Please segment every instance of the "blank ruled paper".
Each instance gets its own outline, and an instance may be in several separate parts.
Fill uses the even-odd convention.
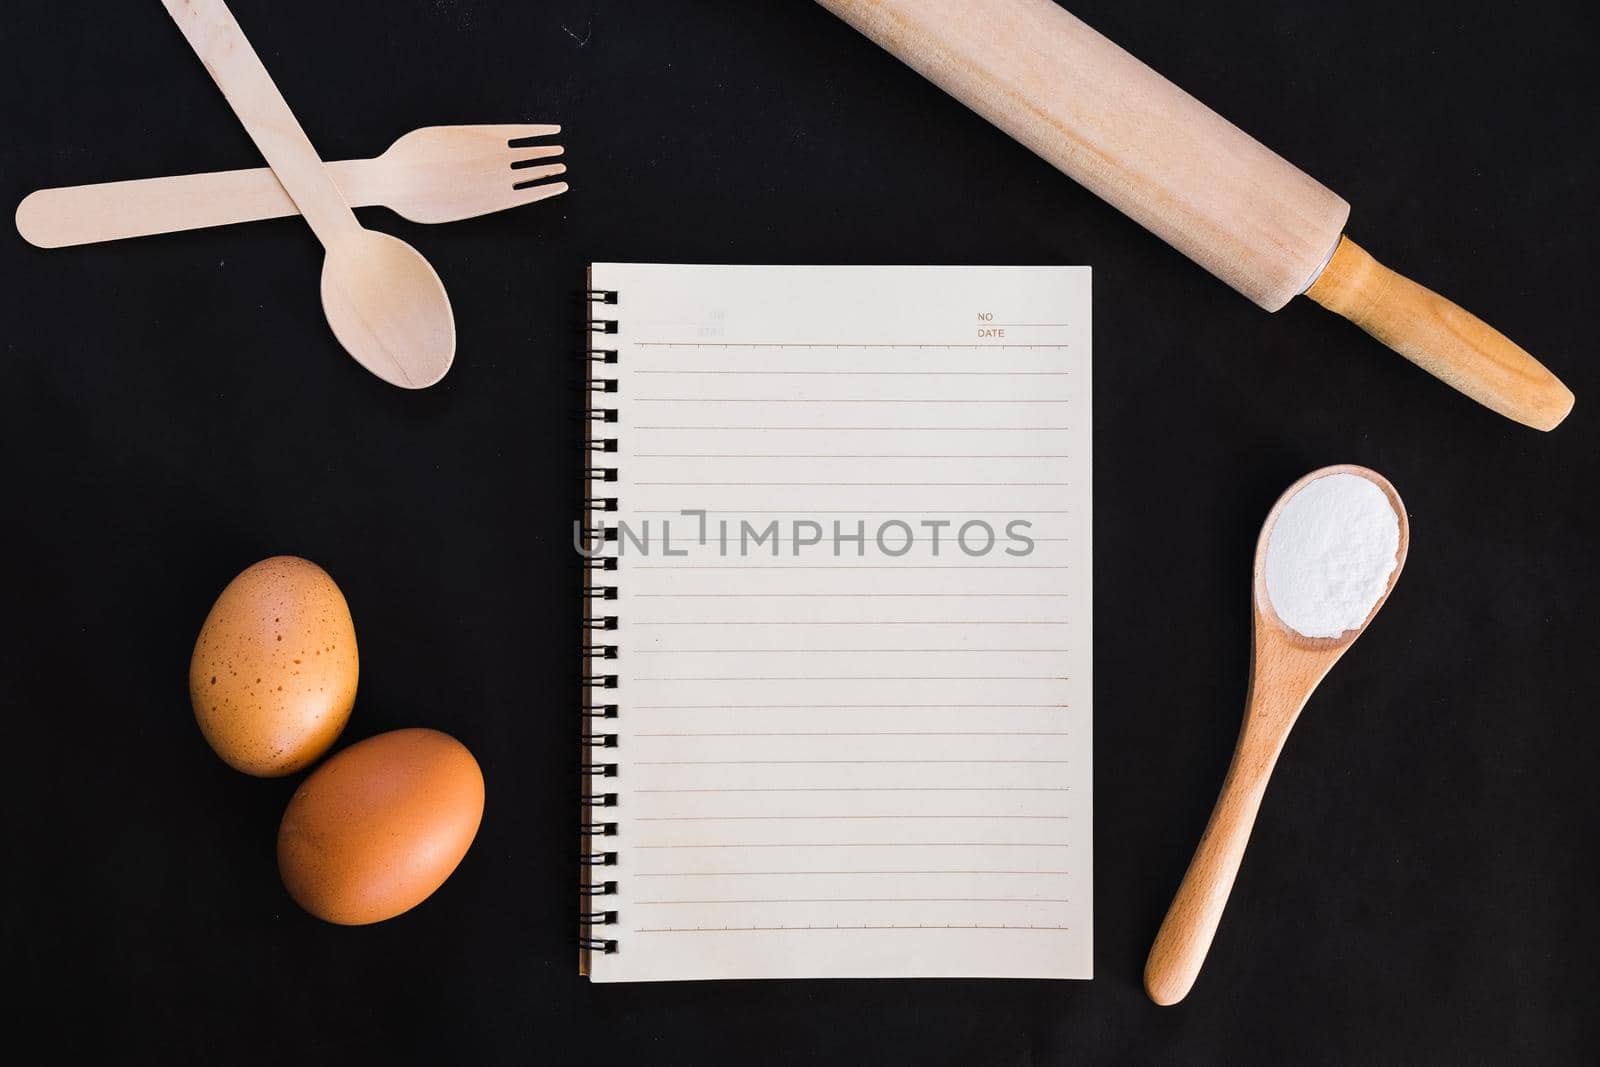
[[[1090,277],[1088,268],[760,267],[595,264],[591,285],[619,296],[596,313],[619,325],[595,344],[617,348],[616,391],[597,402],[614,408],[617,480],[600,490],[618,509],[592,517],[623,528],[604,551],[617,557],[614,643],[617,746],[604,754],[618,765],[612,839],[616,953],[593,957],[595,981],[852,976],[1090,977],[1092,971]]]

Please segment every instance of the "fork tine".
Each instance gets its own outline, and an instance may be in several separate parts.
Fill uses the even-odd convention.
[[[533,165],[539,160],[557,157],[564,154],[564,147],[560,145],[552,145],[513,150],[515,155],[510,165],[512,169],[524,169]]]
[[[514,141],[540,137],[551,136],[559,133],[562,128],[559,124],[501,124],[488,128],[493,131],[495,136],[502,136],[509,141]]]
[[[530,168],[522,171],[515,175],[513,188],[520,189],[527,187],[545,178],[551,177],[566,173],[566,164],[554,164],[536,168]]]
[[[525,188],[518,189],[510,204],[514,207],[521,206],[559,195],[568,191],[569,185],[565,182],[539,183]]]

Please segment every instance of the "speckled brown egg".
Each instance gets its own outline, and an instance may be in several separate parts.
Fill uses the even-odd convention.
[[[254,564],[231,581],[214,604],[199,633],[190,666],[190,693],[196,718],[208,743],[227,764],[252,775],[271,777],[291,774],[309,765],[331,747],[348,721],[357,690],[358,656],[352,618],[343,594],[330,576],[313,562],[281,555]]]
[[[462,744],[445,733],[427,729],[403,729],[365,739],[336,754],[309,776],[292,797],[280,825],[277,847],[280,874],[291,897],[311,914],[334,924],[357,925],[382,921],[409,910],[430,896],[453,872],[470,847],[482,818],[485,785],[476,760]]]

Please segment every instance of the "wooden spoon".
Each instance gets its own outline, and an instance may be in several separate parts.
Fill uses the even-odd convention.
[[[1378,473],[1361,466],[1341,465],[1316,470],[1293,484],[1276,503],[1263,525],[1255,556],[1253,576],[1253,667],[1241,732],[1214,811],[1152,947],[1144,973],[1145,990],[1154,1002],[1167,1006],[1181,1000],[1192,987],[1212,941],[1244,853],[1268,780],[1298,715],[1321,680],[1364,631],[1385,602],[1404,565],[1410,540],[1405,507],[1392,485]],[[1334,638],[1305,638],[1281,621],[1271,605],[1265,578],[1267,553],[1274,526],[1284,506],[1311,482],[1335,474],[1353,474],[1370,480],[1385,494],[1399,521],[1397,561],[1384,590],[1361,625]]]
[[[363,229],[223,0],[162,0],[166,8],[212,76],[292,200],[326,248],[321,288],[324,312],[335,335],[351,356],[386,382],[408,388],[423,388],[440,380],[454,361],[455,329],[448,297],[436,273],[418,252],[399,238]]]

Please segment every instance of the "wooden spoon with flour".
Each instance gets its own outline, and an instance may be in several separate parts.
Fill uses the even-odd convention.
[[[1272,770],[1302,708],[1325,675],[1370,624],[1394,586],[1408,554],[1409,528],[1404,505],[1392,485],[1376,472],[1361,466],[1341,465],[1315,470],[1289,487],[1266,518],[1258,543],[1253,572],[1254,641],[1252,674],[1240,736],[1214,811],[1149,954],[1144,976],[1147,993],[1157,1004],[1174,1004],[1188,994],[1200,970],[1227,901]]]

